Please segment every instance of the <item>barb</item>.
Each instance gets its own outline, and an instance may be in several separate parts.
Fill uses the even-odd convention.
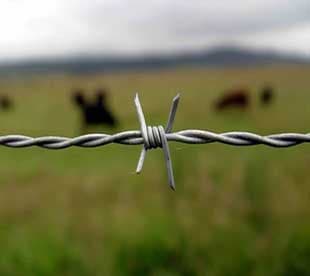
[[[179,100],[180,97],[179,94],[174,98],[172,104],[167,123],[166,130],[161,126],[155,127],[147,127],[141,104],[139,99],[138,94],[136,94],[135,101],[136,108],[141,130],[142,136],[144,140],[144,146],[142,149],[138,163],[136,171],[138,173],[140,173],[142,169],[146,155],[146,150],[159,147],[163,148],[164,155],[165,157],[168,176],[169,182],[169,186],[175,191],[175,184],[169,148],[166,136],[166,134],[170,133],[172,129]]]
[[[147,150],[154,149],[158,147],[163,149],[167,170],[170,187],[174,190],[175,186],[171,160],[168,143],[170,141],[179,142],[189,144],[205,144],[217,142],[235,146],[251,146],[261,144],[273,147],[289,147],[298,145],[302,143],[310,143],[310,133],[306,134],[294,133],[285,133],[262,136],[254,133],[246,132],[233,132],[217,133],[201,130],[184,130],[176,132],[171,132],[180,97],[178,95],[173,99],[167,123],[166,128],[160,125],[156,127],[147,126],[140,101],[138,95],[135,96],[135,103],[138,117],[140,124],[140,130],[134,130],[126,131],[110,135],[108,134],[92,134],[84,135],[73,138],[54,136],[39,137],[35,138],[21,135],[12,135],[0,136],[0,145],[15,148],[21,148],[35,146],[48,149],[62,149],[74,146],[87,148],[103,146],[112,143],[128,145],[143,145],[136,172],[141,173]]]

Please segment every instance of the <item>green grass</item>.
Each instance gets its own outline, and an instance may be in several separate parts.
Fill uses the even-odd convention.
[[[0,148],[0,275],[239,275],[309,275],[310,233],[308,221],[310,213],[309,197],[310,193],[309,144],[287,149],[275,149],[262,146],[238,148],[220,144],[211,144],[198,146],[170,143],[177,189],[174,194],[168,187],[165,166],[161,150],[149,151],[141,176],[133,174],[141,148],[114,145],[93,149],[72,148],[59,151],[52,151],[36,148],[18,149]],[[290,66],[282,67],[270,66],[257,68],[231,69],[180,69],[172,71],[112,74],[89,76],[54,76],[12,80],[0,80],[0,89],[14,98],[15,110],[0,114],[1,134],[52,135],[74,136],[79,134],[79,113],[71,103],[70,92],[74,87],[85,87],[91,90],[99,86],[107,87],[111,92],[109,100],[121,123],[118,130],[139,129],[133,102],[134,95],[138,90],[148,124],[155,125],[166,122],[171,100],[177,92],[181,92],[181,100],[175,123],[174,130],[198,128],[220,132],[235,130],[245,130],[265,134],[281,132],[309,132],[310,67]],[[228,111],[218,114],[212,108],[212,103],[225,89],[234,86],[250,87],[253,102],[246,113]],[[258,101],[259,90],[266,82],[271,82],[276,88],[276,100],[270,107],[262,108]],[[95,129],[92,131],[112,131]]]

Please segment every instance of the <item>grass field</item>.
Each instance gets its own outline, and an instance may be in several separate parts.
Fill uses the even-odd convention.
[[[309,257],[310,253],[310,171],[310,146],[306,145],[284,149],[277,149],[261,146],[239,148],[221,144],[189,145],[170,143],[177,189],[174,193],[168,188],[165,166],[161,150],[149,151],[142,174],[137,176],[134,172],[141,148],[115,145],[92,149],[71,148],[59,151],[52,151],[36,148],[18,149],[0,148],[0,275],[239,275],[310,275]],[[14,110],[0,114],[0,134],[49,135],[75,136],[79,134],[79,114],[71,102],[70,93],[73,87],[87,87],[90,91],[102,85],[110,90],[110,102],[121,124],[115,131],[139,128],[133,102],[134,95],[138,90],[148,124],[155,125],[166,122],[171,100],[177,92],[181,92],[181,100],[175,123],[174,130],[197,128],[218,132],[244,130],[265,134],[284,132],[310,132],[310,67],[293,66],[269,67],[234,69],[179,69],[174,71],[110,74],[91,76],[54,76],[23,79],[0,80],[0,90],[11,95],[15,103]],[[239,85],[251,88],[252,105],[247,112],[228,111],[216,114],[211,105],[225,89]],[[258,101],[259,90],[267,82],[272,83],[276,89],[275,103],[266,108],[261,107]],[[93,129],[94,132],[103,131],[109,133],[109,129]]]

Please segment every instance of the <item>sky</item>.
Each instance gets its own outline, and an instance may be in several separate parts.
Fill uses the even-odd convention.
[[[241,45],[256,48],[269,49],[300,54],[310,56],[310,0],[223,0],[219,1],[201,0],[95,0],[0,0],[0,61],[26,59],[46,57],[62,57],[74,55],[127,55],[168,54],[186,51],[210,49],[219,45]]]

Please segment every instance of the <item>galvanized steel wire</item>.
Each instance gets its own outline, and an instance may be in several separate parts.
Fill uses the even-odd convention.
[[[189,144],[204,144],[217,142],[235,146],[251,146],[261,144],[273,147],[291,147],[303,143],[310,143],[310,134],[288,133],[277,134],[265,136],[261,136],[257,134],[246,132],[227,132],[218,134],[213,132],[201,130],[185,130],[167,134],[165,134],[167,141],[179,142]],[[111,135],[107,134],[89,134],[71,138],[56,136],[47,136],[35,138],[21,135],[10,135],[0,136],[0,145],[15,148],[20,148],[36,146],[48,149],[62,149],[74,146],[87,148],[103,146],[112,143],[128,145],[140,145],[144,144],[144,141],[140,131],[136,130],[126,131]]]
[[[153,149],[159,147],[163,149],[166,162],[169,184],[172,189],[175,189],[175,185],[168,143],[170,141],[179,142],[189,144],[204,144],[217,142],[235,146],[251,146],[261,144],[273,147],[289,147],[298,145],[302,143],[310,143],[310,133],[305,134],[297,133],[284,133],[262,136],[254,133],[237,131],[232,132],[218,133],[202,130],[191,129],[174,132],[172,132],[172,128],[180,96],[178,94],[173,100],[166,128],[160,125],[156,127],[147,126],[139,99],[138,94],[134,99],[140,125],[140,130],[133,130],[125,131],[114,134],[88,134],[72,138],[56,136],[32,137],[21,135],[10,135],[0,136],[0,145],[15,148],[22,148],[36,146],[48,149],[62,149],[74,146],[87,148],[103,146],[112,143],[128,145],[143,145],[139,161],[137,167],[137,173],[141,172],[147,150]]]

